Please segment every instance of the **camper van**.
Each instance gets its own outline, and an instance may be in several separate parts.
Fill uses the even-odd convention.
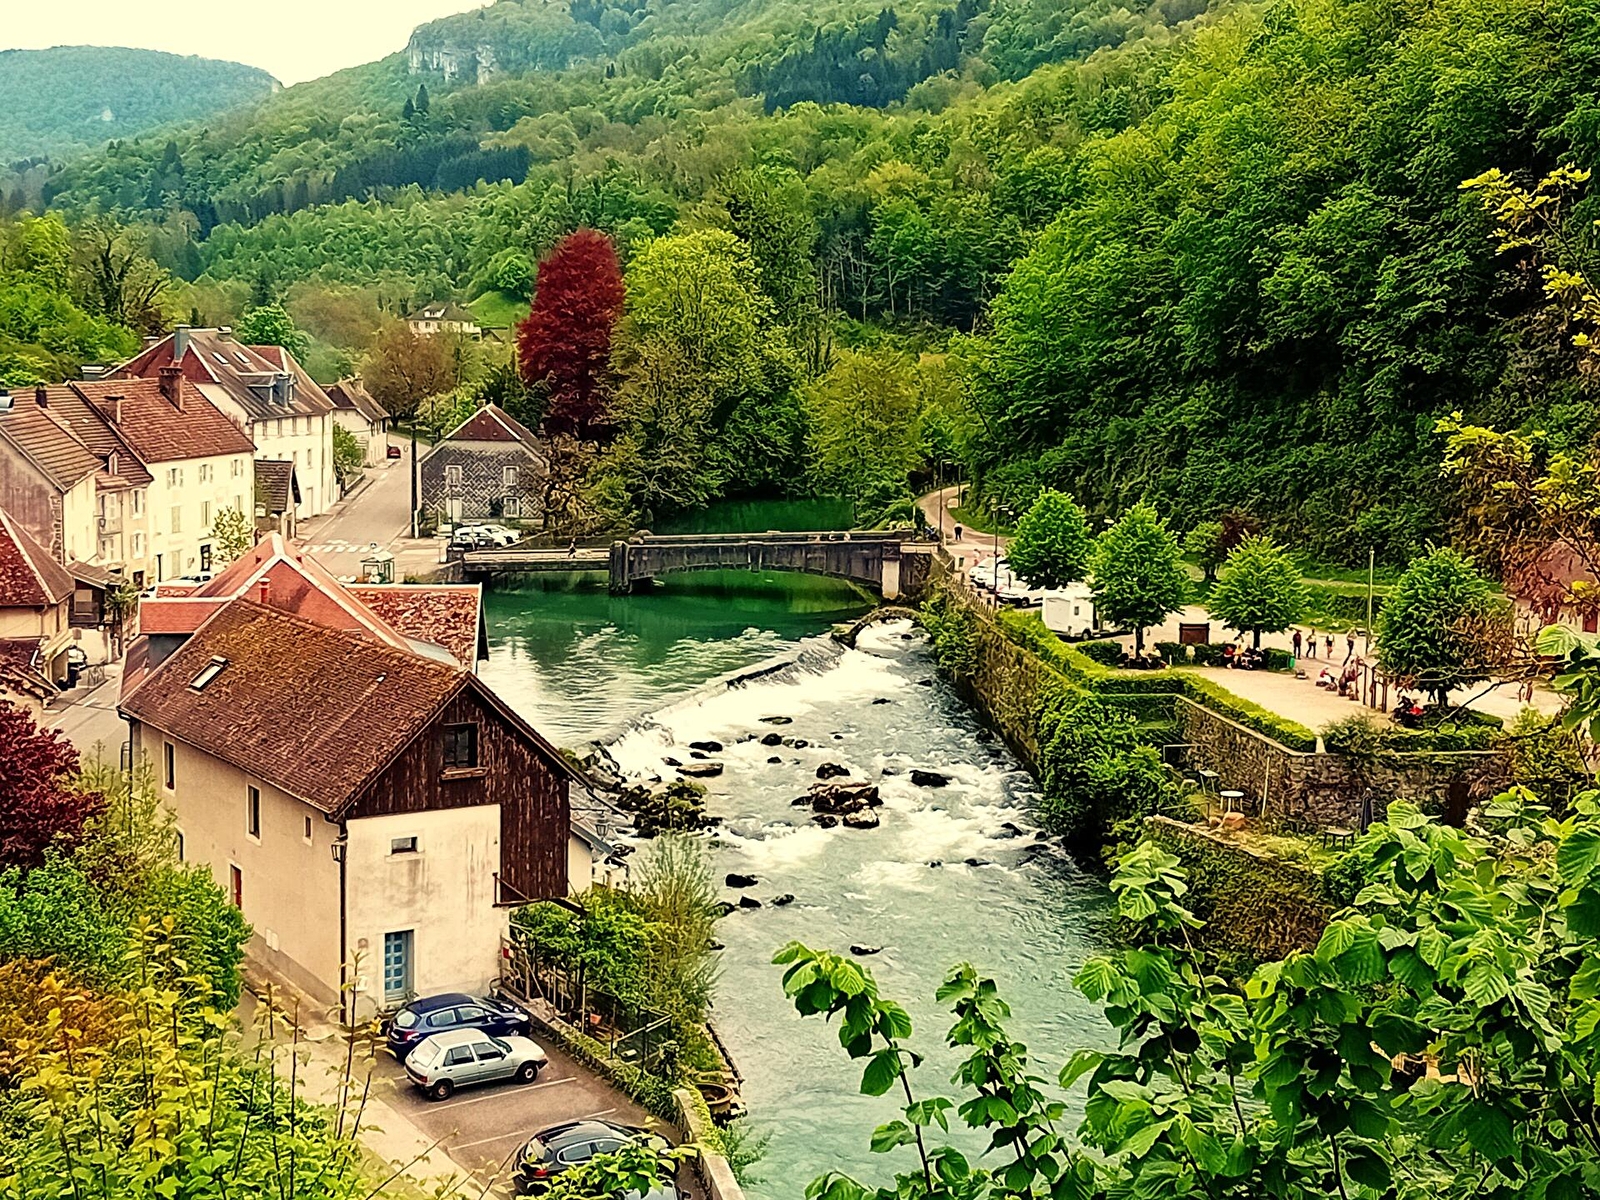
[[[1100,630],[1100,623],[1096,614],[1091,592],[1087,584],[1075,583],[1064,588],[1048,590],[1043,597],[1042,619],[1047,628],[1064,639],[1079,640],[1091,638]]]

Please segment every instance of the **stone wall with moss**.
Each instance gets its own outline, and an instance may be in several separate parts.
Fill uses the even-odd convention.
[[[1243,841],[1215,831],[1159,816],[1147,820],[1147,836],[1182,862],[1191,890],[1188,906],[1206,924],[1198,939],[1230,971],[1246,972],[1256,963],[1277,960],[1294,951],[1312,949],[1337,906],[1328,893],[1319,870],[1309,862],[1295,862],[1279,850],[1259,851]]]

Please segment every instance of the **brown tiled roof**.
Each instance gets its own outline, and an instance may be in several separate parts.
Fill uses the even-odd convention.
[[[41,701],[48,701],[58,690],[41,671],[38,664],[38,653],[43,643],[43,639],[26,638],[22,639],[0,639],[0,698],[9,695],[31,696]]]
[[[254,420],[299,415],[315,415],[332,411],[333,404],[293,358],[279,347],[248,347],[220,329],[186,329],[182,331],[187,343],[179,365],[187,379],[198,385],[216,385]],[[114,371],[113,378],[158,377],[160,367],[174,365],[175,334],[150,346]],[[250,381],[264,382],[287,371],[296,377],[296,399],[287,406],[263,397],[250,387]]]
[[[363,634],[328,628],[240,598],[230,602],[121,702],[123,711],[138,720],[198,748],[328,812],[335,811],[398,753],[472,677],[461,669],[382,644]],[[226,660],[222,670],[200,690],[190,684],[216,657]]]
[[[175,597],[163,594],[158,590],[158,595],[143,599],[139,604],[138,627],[142,634],[191,634],[226,604],[227,600],[210,598]]]
[[[244,453],[253,455],[255,448],[252,439],[188,382],[180,379],[177,404],[161,393],[158,379],[131,378],[75,384],[72,389],[84,397],[147,464]]]
[[[495,404],[489,404],[479,410],[444,437],[444,440],[466,441],[517,442],[533,447],[536,442],[535,434]]]
[[[265,505],[269,514],[288,512],[301,498],[294,461],[256,459],[254,473],[256,494]]]
[[[72,595],[75,586],[71,575],[4,511],[0,509],[0,607],[38,608],[51,606]]]
[[[347,590],[387,623],[406,636],[441,646],[448,651],[464,666],[470,669],[486,654],[482,630],[481,585],[417,585],[413,584],[369,585],[347,585]]]
[[[452,301],[428,303],[403,319],[409,322],[432,321],[445,321],[475,325],[478,321],[473,313]]]
[[[32,391],[24,391],[15,395],[13,410],[0,415],[0,435],[30,461],[57,491],[65,493],[86,477],[104,468],[103,460],[46,407],[39,406]]]
[[[100,413],[93,400],[99,393],[94,384],[69,383],[47,389],[50,414],[64,425],[100,459],[104,467],[97,480],[98,490],[114,490],[130,486],[145,486],[152,482],[150,475],[132,447]],[[114,458],[116,467],[114,472],[108,469]],[[114,395],[122,388],[106,389]]]
[[[391,417],[387,410],[372,397],[359,377],[352,377],[339,381],[324,390],[337,409],[356,411],[369,421],[377,422],[387,420]]]

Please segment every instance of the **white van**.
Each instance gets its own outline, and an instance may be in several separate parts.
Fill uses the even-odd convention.
[[[1059,589],[1051,589],[1043,595],[1042,620],[1048,629],[1066,639],[1077,640],[1092,638],[1099,630],[1100,623],[1096,613],[1090,588],[1085,583],[1075,583]]]

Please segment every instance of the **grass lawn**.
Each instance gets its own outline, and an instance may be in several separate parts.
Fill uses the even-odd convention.
[[[468,307],[474,314],[482,326],[490,328],[509,328],[526,316],[529,310],[528,301],[501,291],[491,290],[474,300]]]

